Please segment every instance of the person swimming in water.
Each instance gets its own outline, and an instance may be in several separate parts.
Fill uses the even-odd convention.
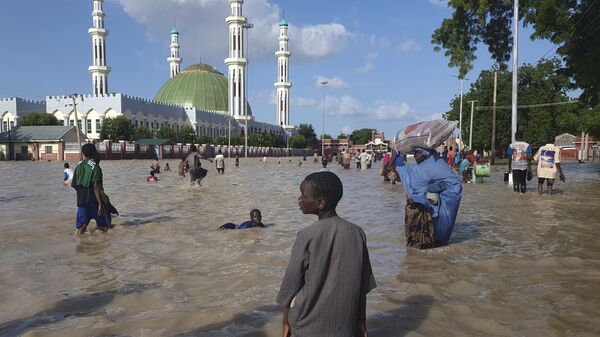
[[[251,220],[248,220],[244,222],[238,226],[232,223],[227,223],[219,227],[219,230],[234,229],[247,229],[255,227],[266,227],[262,222],[262,215],[259,209],[254,209],[250,212],[250,216]]]
[[[150,171],[150,176],[147,177],[147,182],[157,182],[158,180],[158,179],[155,175],[155,171],[153,170]]]

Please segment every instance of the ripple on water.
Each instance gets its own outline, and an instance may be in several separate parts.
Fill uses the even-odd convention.
[[[97,232],[82,236],[74,235],[74,192],[61,184],[62,163],[0,162],[0,171],[12,178],[4,182],[0,195],[0,335],[49,336],[115,335],[124,336],[275,336],[279,334],[280,311],[274,301],[297,231],[316,220],[298,211],[297,199],[302,178],[320,168],[307,161],[300,167],[284,160],[261,163],[251,158],[236,168],[228,160],[226,174],[219,177],[211,166],[202,186],[193,186],[173,172],[160,174],[158,184],[145,183],[149,161],[103,162],[106,190],[121,212],[108,236]],[[599,236],[600,169],[599,165],[563,163],[569,183],[557,183],[554,197],[535,195],[533,185],[526,196],[515,195],[502,181],[502,168],[494,166],[492,176],[483,183],[465,185],[463,201],[449,245],[426,251],[406,250],[403,228],[405,199],[401,185],[382,184],[378,164],[371,171],[341,170],[334,164],[330,167],[344,182],[344,197],[338,207],[339,214],[364,228],[378,287],[368,296],[369,325],[373,336],[466,336],[518,336],[598,335],[595,318],[600,316],[600,293],[597,283],[600,278],[600,246],[592,239]],[[246,221],[252,208],[259,208],[270,228],[239,231],[216,231],[222,223]],[[32,184],[28,176],[43,177]]]

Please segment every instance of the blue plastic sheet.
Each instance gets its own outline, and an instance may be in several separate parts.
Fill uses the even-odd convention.
[[[424,148],[417,148],[417,150],[427,154],[428,158],[420,163],[408,165],[400,168],[399,173],[404,190],[407,196],[414,202],[426,206],[432,213],[435,238],[437,244],[445,244],[450,238],[456,219],[462,196],[462,185],[459,179],[435,150]],[[439,202],[435,205],[431,204],[427,199],[427,192],[439,193]]]

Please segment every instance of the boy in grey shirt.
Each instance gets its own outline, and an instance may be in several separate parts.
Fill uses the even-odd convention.
[[[343,194],[343,188],[340,179],[333,172],[317,172],[306,177],[300,187],[299,207],[304,214],[316,214],[320,219],[298,233],[278,296],[276,301],[284,306],[283,323],[283,337],[334,337],[367,336],[366,319],[366,294],[376,286],[369,259],[365,234],[361,228],[339,217],[336,212],[336,207]]]

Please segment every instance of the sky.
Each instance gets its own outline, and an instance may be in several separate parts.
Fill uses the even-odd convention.
[[[450,76],[458,71],[447,66],[449,59],[440,52],[434,52],[431,37],[434,30],[452,13],[443,0],[244,0],[244,14],[255,27],[249,32],[249,100],[256,120],[276,123],[275,90],[273,84],[277,76],[276,56],[278,23],[283,13],[289,23],[291,99],[290,120],[292,124],[311,123],[319,135],[323,126],[322,117],[325,112],[325,133],[335,136],[362,128],[373,128],[385,132],[386,138],[391,138],[408,124],[437,117],[449,110],[450,100],[461,92],[458,80]],[[200,62],[212,65],[224,74],[228,72],[223,60],[227,57],[227,26],[224,19],[230,11],[229,0],[104,0],[105,26],[110,32],[107,41],[107,61],[112,70],[109,76],[109,91],[152,99],[169,77],[168,63],[170,34],[174,19],[180,35],[182,68]],[[91,94],[91,76],[88,71],[92,56],[91,39],[87,31],[91,25],[92,0],[31,0],[3,1],[0,7],[0,98],[17,97],[43,100],[46,95]],[[546,41],[530,41],[530,31],[526,28],[520,32],[519,63],[535,63],[553,46]],[[475,79],[481,70],[488,69],[493,65],[485,46],[480,46],[474,68],[466,77]],[[329,81],[323,89],[320,81]],[[466,80],[465,92],[471,81]]]

